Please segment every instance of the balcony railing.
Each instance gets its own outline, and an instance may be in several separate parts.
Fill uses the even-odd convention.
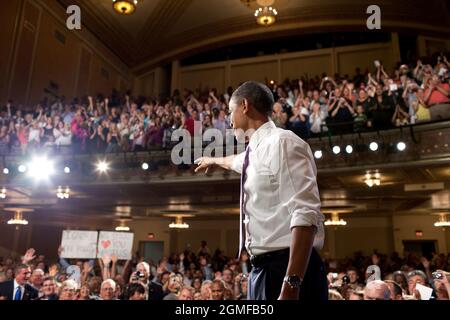
[[[375,131],[336,135],[324,132],[320,137],[307,139],[315,157],[319,172],[330,172],[352,170],[356,168],[367,169],[402,166],[450,164],[450,121],[411,125],[383,131]],[[53,162],[55,169],[55,180],[61,184],[78,182],[109,181],[130,181],[143,182],[158,176],[161,180],[166,175],[181,175],[185,172],[192,172],[195,165],[190,164],[174,165],[171,160],[172,148],[166,148],[133,153],[95,154],[75,154],[71,152],[54,153],[47,155],[47,159]],[[26,184],[26,174],[19,172],[19,166],[26,166],[32,160],[32,156],[3,156],[0,172],[0,182],[5,183]],[[111,170],[105,175],[99,175],[97,171],[97,165],[100,160],[108,163]],[[203,146],[201,150],[191,149],[191,163],[194,159],[194,151],[203,152]],[[376,143],[378,147],[370,149],[372,143]],[[70,168],[70,174],[65,173],[66,168]],[[332,150],[337,151],[337,146],[341,151],[337,154]]]

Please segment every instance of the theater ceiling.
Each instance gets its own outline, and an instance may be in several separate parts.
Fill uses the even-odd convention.
[[[57,0],[62,9],[75,3],[82,8],[82,22],[92,33],[115,53],[138,74],[159,63],[209,49],[256,39],[266,39],[305,32],[333,32],[341,30],[365,32],[370,32],[366,26],[366,9],[374,1],[358,0],[275,0],[273,5],[278,9],[277,23],[269,28],[257,26],[253,13],[256,7],[255,0],[140,0],[137,11],[129,16],[119,15],[113,11],[111,0]],[[377,3],[381,8],[383,31],[398,31],[403,28],[415,28],[425,32],[448,32],[450,25],[450,9],[447,1],[435,0],[424,1],[416,0],[378,0]]]

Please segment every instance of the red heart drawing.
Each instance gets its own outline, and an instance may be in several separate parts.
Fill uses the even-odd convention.
[[[106,249],[111,245],[111,241],[109,240],[103,240],[102,242],[101,240],[101,245],[102,245],[104,249]]]

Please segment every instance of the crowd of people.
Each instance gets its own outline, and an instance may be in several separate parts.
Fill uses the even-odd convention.
[[[0,155],[21,155],[38,148],[50,151],[70,150],[75,153],[99,153],[132,152],[171,147],[174,143],[171,139],[173,131],[183,128],[194,134],[196,121],[200,121],[203,132],[211,128],[221,130],[224,136],[230,125],[228,103],[233,91],[231,87],[225,93],[219,94],[216,89],[205,88],[192,90],[176,91],[168,99],[150,99],[146,97],[133,97],[129,94],[122,95],[115,90],[107,97],[100,95],[66,101],[64,97],[52,101],[46,100],[34,107],[16,106],[11,100],[0,111]],[[340,75],[308,78],[304,76],[297,80],[287,80],[282,83],[267,81],[275,96],[272,118],[277,126],[292,130],[306,140],[324,133],[341,134],[386,129],[405,125],[450,118],[450,65],[444,53],[416,61],[415,65],[399,65],[393,74],[388,74],[380,60],[374,63],[375,72],[356,70],[354,76]]]
[[[153,301],[170,300],[246,300],[248,275],[252,268],[247,252],[243,252],[240,259],[229,258],[219,249],[212,253],[205,240],[196,253],[189,249],[180,254],[173,254],[155,263],[136,256],[127,261],[118,261],[117,256],[105,255],[98,260],[63,259],[63,247],[58,248],[58,261],[51,261],[42,255],[37,255],[34,249],[29,249],[18,261],[6,256],[1,260],[0,269],[0,300],[149,300]],[[332,259],[324,259],[328,270],[329,300],[449,300],[450,292],[450,255],[435,254],[431,257],[420,257],[414,254],[408,254],[402,259],[396,252],[389,256],[375,252],[372,256],[365,256],[360,252],[353,257],[340,260]],[[428,297],[423,296],[425,291],[421,290],[419,286],[425,287],[431,292]]]
[[[112,92],[110,96],[91,96],[68,103],[64,98],[44,102],[32,108],[17,106],[10,100],[0,111],[0,155],[23,155],[38,149],[50,152],[99,153],[135,152],[170,147],[174,143],[171,139],[173,131],[184,128],[194,136],[197,122],[201,122],[203,131],[214,128],[224,133],[231,126],[228,105],[233,89],[219,95],[216,89],[175,91],[168,99],[150,99]],[[252,266],[245,251],[239,259],[229,258],[218,248],[213,254],[203,241],[197,253],[189,249],[154,262],[136,256],[130,261],[119,261],[116,255],[105,255],[95,260],[63,259],[64,248],[58,248],[58,261],[52,261],[30,249],[18,260],[8,257],[2,259],[0,265],[0,300],[245,300],[247,295],[247,279]],[[374,63],[375,72],[356,70],[355,76],[325,75],[277,83],[268,80],[267,85],[272,89],[276,102],[273,107],[272,119],[277,126],[291,130],[304,139],[318,136],[324,133],[342,134],[386,129],[423,122],[450,119],[450,64],[443,54],[416,61],[415,65],[399,65],[393,74],[388,74],[379,60]],[[428,298],[449,301],[450,291],[449,255],[435,254],[431,257],[420,257],[410,254],[402,258],[397,253],[390,256],[374,253],[370,258],[359,253],[350,259],[338,260],[325,259],[328,270],[329,298],[335,300],[416,300]],[[430,297],[424,297],[427,290],[431,290]]]
[[[450,294],[450,254],[433,254],[429,256],[419,256],[413,253],[406,254],[404,258],[395,252],[390,255],[381,254],[375,251],[371,256],[365,256],[360,252],[356,252],[352,258],[348,258],[337,261],[333,260],[327,261],[330,300],[449,300]]]

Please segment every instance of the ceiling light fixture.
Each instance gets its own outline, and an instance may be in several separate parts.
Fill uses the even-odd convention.
[[[368,187],[379,186],[381,185],[381,175],[378,170],[377,170],[373,172],[371,171],[367,171],[365,177],[364,181]]]
[[[276,21],[276,17],[278,14],[277,10],[275,8],[266,6],[262,8],[261,7],[255,11],[255,16],[258,24],[264,26],[269,26],[273,25]]]
[[[69,199],[70,195],[70,188],[67,186],[64,190],[61,185],[60,187],[59,185],[57,192],[57,197],[62,200],[67,199]]]
[[[181,216],[177,216],[175,222],[169,224],[169,228],[174,229],[188,229],[190,226],[187,224],[183,222],[183,217]]]
[[[30,212],[34,211],[33,209],[19,208],[6,208],[5,211],[10,211],[14,212],[14,218],[9,220],[7,223],[9,225],[15,225],[17,230],[20,227],[18,226],[23,226],[28,225],[29,222],[25,219],[24,220],[23,213],[26,212]]]
[[[435,227],[450,227],[450,221],[447,221],[446,216],[447,214],[444,213],[439,215],[439,220],[436,222],[434,224]]]
[[[137,4],[138,4],[138,0],[113,0],[113,7],[116,13],[120,14],[127,15],[133,14],[136,10]]]
[[[348,223],[344,220],[339,218],[339,213],[337,212],[332,212],[331,215],[331,219],[326,220],[324,224],[326,225],[324,226],[346,226],[347,224]]]
[[[120,220],[119,221],[119,227],[118,225],[115,229],[115,231],[122,232],[126,232],[130,231],[130,227],[126,225],[127,221],[127,220],[122,219]]]

